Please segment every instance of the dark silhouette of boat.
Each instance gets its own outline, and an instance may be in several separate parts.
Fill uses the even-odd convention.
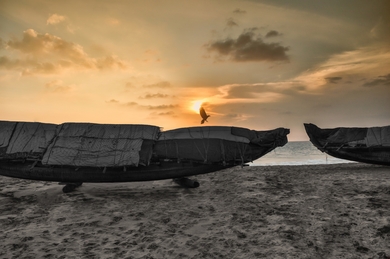
[[[176,183],[190,187],[196,187],[200,184],[184,177],[214,172],[238,165],[244,165],[263,156],[277,147],[287,144],[287,136],[289,129],[281,128],[265,131],[257,131],[244,128],[223,126],[196,127],[182,128],[165,131],[161,131],[160,127],[149,125],[127,124],[64,123],[59,125],[35,122],[22,122],[0,121],[0,175],[25,179],[45,181],[56,181],[65,184],[64,192],[68,192],[79,186],[84,182],[118,182],[149,181],[167,179],[176,179]]]
[[[319,149],[319,150],[337,158],[372,164],[386,165],[390,165],[390,126],[361,128],[355,127],[342,127],[326,129],[322,129],[313,124],[308,124],[304,123],[305,129],[313,145]]]

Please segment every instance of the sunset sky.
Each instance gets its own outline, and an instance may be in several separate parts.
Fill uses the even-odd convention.
[[[158,125],[165,130],[181,127],[199,126],[201,119],[197,107],[201,102],[211,116],[205,125],[236,126],[259,130],[265,130],[281,127],[291,128],[290,140],[308,140],[302,123],[310,122],[324,128],[343,126],[390,126],[390,1],[386,0],[299,0],[295,1],[285,0],[200,0],[192,1],[174,0],[160,1],[140,0],[80,1],[0,0],[0,120],[48,122],[52,123],[81,122]]]

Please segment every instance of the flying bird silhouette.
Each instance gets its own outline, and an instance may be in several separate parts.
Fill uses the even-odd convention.
[[[207,118],[211,116],[209,114],[208,116],[204,108],[202,107],[200,107],[200,114],[202,118],[201,124],[204,124],[205,121],[208,122],[207,119]]]

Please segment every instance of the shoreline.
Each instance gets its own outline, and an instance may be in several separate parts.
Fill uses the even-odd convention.
[[[390,167],[355,163],[307,165],[282,165],[237,167],[189,178],[199,180],[201,186],[195,189],[183,189],[169,180],[127,183],[86,183],[73,193],[64,194],[57,183],[23,180],[0,176],[0,222],[2,226],[0,253],[1,258],[153,258],[350,258],[390,258],[390,172]]]

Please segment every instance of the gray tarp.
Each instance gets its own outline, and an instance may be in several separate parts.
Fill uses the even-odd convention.
[[[331,143],[346,143],[354,141],[364,140],[367,134],[367,128],[337,128],[331,133],[333,134],[329,136],[327,140]]]
[[[50,142],[54,137],[56,132],[56,126],[58,125],[52,124],[41,123],[35,122],[16,122],[0,121],[0,150],[1,156],[17,158],[19,157],[22,158],[33,156],[38,156],[42,155],[45,150],[48,146]]]
[[[56,134],[56,129],[57,125],[53,124],[40,123],[36,122],[18,122],[7,149],[7,154],[26,153],[43,153]]]
[[[213,127],[207,126],[209,127],[195,127],[183,128],[166,131],[161,133],[159,140],[170,140],[177,139],[175,140],[184,139],[210,139],[208,138],[216,139],[220,139],[237,142],[248,143],[251,141],[249,139],[241,136],[232,134],[232,127],[216,126],[211,126]]]
[[[360,128],[342,128],[330,129],[329,132],[330,133],[326,140],[331,143],[347,143],[353,146],[358,145],[366,145],[367,147],[378,146],[390,146],[390,126],[386,126],[382,127]]]
[[[390,146],[390,126],[387,126],[383,127],[377,127],[369,128],[367,132],[366,141],[367,146],[371,147],[372,146]]]
[[[156,155],[161,158],[179,159],[208,162],[239,161],[251,161],[252,155],[252,149],[251,145],[258,146],[262,146],[266,149],[275,146],[284,145],[287,141],[286,135],[289,130],[280,128],[275,130],[261,132],[243,128],[223,126],[212,126],[210,127],[197,127],[183,128],[162,132],[158,142],[156,144],[154,150]]]
[[[88,166],[99,167],[130,166],[138,166],[140,158],[140,153],[143,140],[157,140],[160,128],[155,126],[143,125],[95,124],[90,123],[63,123],[57,136],[42,159],[42,164],[55,165]],[[149,145],[150,150],[153,147]]]
[[[0,148],[7,148],[11,139],[12,134],[16,126],[17,122],[5,121],[0,121]]]

